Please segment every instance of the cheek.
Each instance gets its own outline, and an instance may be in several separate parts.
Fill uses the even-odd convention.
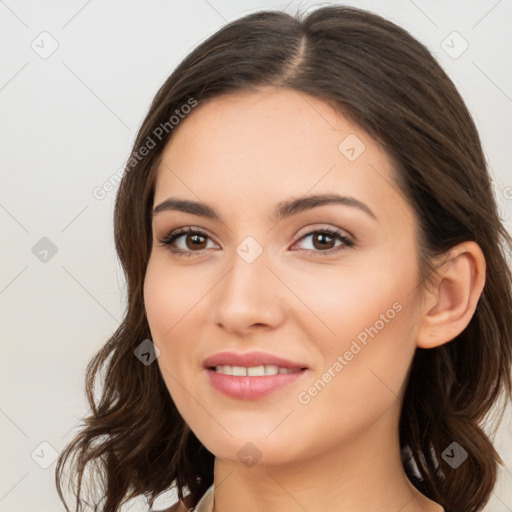
[[[365,332],[376,324],[380,332],[385,325],[387,332],[389,323],[397,324],[394,320],[397,315],[396,309],[401,309],[397,302],[403,307],[408,292],[403,282],[412,282],[414,273],[404,268],[400,271],[396,267],[388,266],[375,262],[359,262],[359,265],[349,265],[337,268],[330,266],[316,269],[312,272],[299,269],[285,276],[283,280],[293,284],[294,297],[290,296],[290,305],[294,305],[294,317],[304,331],[315,334],[311,339],[319,338],[327,340],[320,345],[327,353],[343,348],[347,341],[355,338],[360,334],[364,342]]]
[[[295,275],[297,296],[307,297],[307,307],[298,304],[295,316],[303,331],[311,333],[308,339],[314,340],[319,354],[314,374],[308,385],[313,386],[310,394],[306,387],[302,403],[309,401],[321,403],[328,409],[328,404],[338,402],[355,409],[353,418],[364,412],[371,405],[375,411],[392,402],[400,393],[415,350],[414,330],[417,304],[412,302],[415,295],[410,291],[417,278],[414,257],[404,255],[400,258],[386,257],[340,269],[326,268],[320,269],[312,276],[302,272]],[[411,261],[411,265],[404,265],[403,261]],[[360,397],[354,402],[354,396]]]
[[[295,399],[298,405],[302,428],[315,433],[322,423],[323,434],[332,439],[341,439],[354,434],[372,424],[387,411],[397,414],[408,371],[415,349],[410,333],[410,323],[407,318],[407,309],[398,301],[391,303],[382,297],[382,302],[372,309],[363,307],[365,303],[360,303],[362,311],[355,307],[339,314],[335,335],[323,337],[322,356],[312,378],[299,389]]]
[[[205,298],[212,286],[211,281],[205,271],[194,265],[180,267],[175,264],[172,269],[165,254],[159,253],[149,260],[144,282],[144,302],[153,343],[161,350],[157,360],[168,389],[180,413],[189,396],[183,389],[192,389],[193,383],[201,369],[199,363],[201,359],[200,346],[194,342],[195,338],[199,339],[207,315],[205,309],[208,302]]]
[[[170,395],[178,410],[183,417],[182,393],[179,383],[183,380],[179,370],[184,365],[177,362],[182,363],[187,354],[183,336],[178,336],[181,325],[180,320],[184,318],[189,307],[190,297],[193,293],[190,288],[183,285],[179,272],[171,273],[160,255],[152,256],[149,260],[144,282],[144,303],[152,341],[158,348],[160,352],[156,361]]]
[[[148,321],[154,341],[163,344],[165,349],[166,340],[171,339],[180,322],[195,308],[208,289],[207,281],[200,271],[192,266],[172,269],[170,264],[166,261],[165,255],[159,254],[149,260],[144,282],[144,300]]]

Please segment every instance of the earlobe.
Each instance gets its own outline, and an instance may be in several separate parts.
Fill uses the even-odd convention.
[[[460,334],[470,322],[473,316],[485,285],[486,265],[485,258],[481,249],[475,242],[463,242],[449,250],[443,258],[443,262],[437,270],[431,287],[426,291],[417,337],[417,346],[421,348],[434,348],[450,341]]]

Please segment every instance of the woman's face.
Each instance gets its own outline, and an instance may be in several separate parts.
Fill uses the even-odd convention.
[[[265,88],[259,92],[224,96],[202,104],[180,122],[166,148],[157,175],[154,208],[171,198],[175,201],[153,215],[153,245],[144,284],[145,305],[153,341],[161,352],[157,361],[173,401],[195,435],[215,456],[236,462],[285,463],[346,446],[357,436],[379,439],[396,434],[402,394],[415,347],[419,319],[420,291],[415,218],[394,182],[390,161],[373,139],[321,100],[296,92]],[[220,364],[230,365],[225,353],[245,354],[255,351],[282,358],[308,369],[259,377],[254,367],[248,376],[236,376],[245,370],[236,367],[232,376],[205,367],[205,360],[220,353]],[[257,357],[234,366],[258,367],[264,360]],[[177,237],[167,246],[160,242],[177,231]],[[200,234],[179,232],[192,229]],[[282,362],[282,368],[294,369]]]

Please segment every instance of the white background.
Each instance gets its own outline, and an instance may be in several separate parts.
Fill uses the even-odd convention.
[[[127,1],[74,0],[70,1],[0,0],[0,112],[1,178],[0,191],[1,255],[0,267],[1,364],[0,435],[1,443],[0,512],[64,510],[55,494],[53,449],[58,453],[72,437],[79,418],[86,413],[84,395],[84,373],[87,362],[119,325],[124,305],[124,281],[113,246],[112,213],[115,190],[100,201],[91,194],[125,163],[135,136],[154,94],[176,65],[194,47],[227,22],[259,9],[282,9],[295,14],[298,2],[253,0]],[[456,84],[474,116],[484,144],[503,218],[510,230],[512,204],[511,137],[512,103],[512,2],[508,0],[451,1],[387,0],[345,2],[377,12],[402,26],[430,48]],[[512,425],[508,413],[494,443],[507,464],[486,512],[512,511]],[[31,250],[45,236],[56,246],[56,254],[43,263]],[[445,52],[441,43],[455,30],[470,45],[457,59],[452,56],[463,48],[464,40],[451,35],[452,57]],[[58,43],[58,49],[45,60],[31,48],[32,43],[42,53]],[[147,509],[136,500],[125,507],[133,512]],[[327,2],[302,2],[301,8],[319,7]],[[33,459],[50,464],[45,470]]]

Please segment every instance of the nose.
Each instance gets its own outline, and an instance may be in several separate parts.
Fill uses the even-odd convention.
[[[287,305],[286,289],[276,276],[275,271],[271,270],[271,262],[269,262],[265,251],[254,261],[248,262],[235,251],[230,261],[231,267],[216,288],[215,303],[215,321],[218,326],[235,335],[245,335],[256,329],[274,329],[284,322]]]

